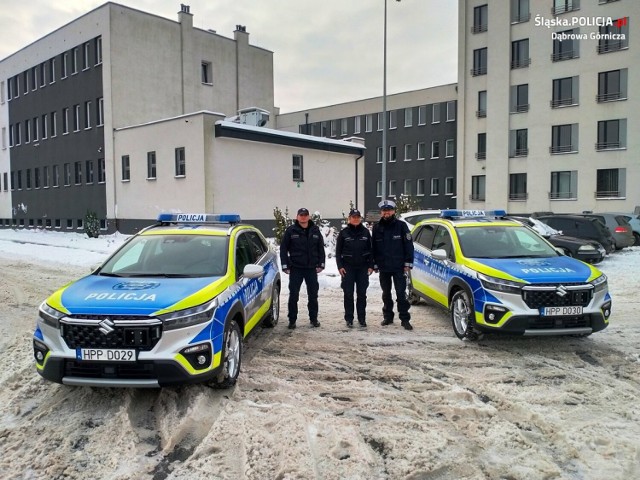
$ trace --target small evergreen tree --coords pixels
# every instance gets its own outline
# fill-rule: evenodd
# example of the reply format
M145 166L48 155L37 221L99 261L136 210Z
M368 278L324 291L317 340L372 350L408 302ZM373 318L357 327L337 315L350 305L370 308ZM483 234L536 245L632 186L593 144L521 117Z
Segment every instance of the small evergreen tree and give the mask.
M93 211L88 210L84 218L84 230L89 238L98 238L100 233L100 223L97 214Z
M420 203L418 199L409 195L401 194L396 197L396 214L398 215L403 213L420 209Z
M276 206L273 211L276 225L273 229L277 245L280 245L286 229L293 224L293 220L289 218L288 206L286 207L284 213Z

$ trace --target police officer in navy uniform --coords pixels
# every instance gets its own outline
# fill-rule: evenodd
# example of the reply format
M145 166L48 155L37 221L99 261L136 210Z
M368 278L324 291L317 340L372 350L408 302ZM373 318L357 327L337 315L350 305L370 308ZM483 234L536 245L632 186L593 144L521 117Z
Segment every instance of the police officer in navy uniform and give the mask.
M357 295L356 307L358 322L361 327L366 327L366 292L369 285L369 276L373 271L372 241L370 232L362 223L362 217L360 211L353 208L349 213L348 224L338 235L336 242L336 259L339 272L342 278L341 285L344 292L344 305L345 313L344 318L348 328L353 327L354 313L354 285Z
M297 212L296 221L286 229L280 247L280 259L284 273L290 275L289 282L289 292L288 309L289 329L295 329L298 312L298 302L300 289L303 281L306 285L308 300L308 309L311 327L319 327L318 316L318 297L319 285L317 276L325 267L325 259L324 240L319 228L309 217L309 210L301 207Z
M381 211L381 219L373 228L372 236L373 242L374 270L379 271L380 286L382 290L383 310L383 317L382 326L392 324L394 319L393 302L391 290L392 282L395 287L398 313L402 326L408 330L414 329L410 323L409 303L406 297L407 274L413 266L413 258L414 250L412 238L407 224L395 217L395 203L391 200L384 200L378 204Z

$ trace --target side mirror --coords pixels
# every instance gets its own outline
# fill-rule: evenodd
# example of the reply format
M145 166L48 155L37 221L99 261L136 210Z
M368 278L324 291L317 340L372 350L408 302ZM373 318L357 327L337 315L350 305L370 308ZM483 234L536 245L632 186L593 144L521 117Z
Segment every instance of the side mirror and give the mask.
M264 270L262 266L254 264L248 264L244 267L243 272L243 276L246 278L257 278L261 277L264 273Z
M437 260L442 261L448 259L448 255L446 251L443 249L436 249L431 252L431 257Z
M555 250L560 254L564 256L565 255L566 255L565 251L561 248L557 247L555 247Z

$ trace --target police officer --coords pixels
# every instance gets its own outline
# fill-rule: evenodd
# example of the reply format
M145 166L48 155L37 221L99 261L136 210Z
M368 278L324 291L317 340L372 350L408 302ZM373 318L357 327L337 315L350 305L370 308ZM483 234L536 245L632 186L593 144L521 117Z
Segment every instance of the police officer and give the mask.
M366 327L366 292L369 285L369 276L373 271L373 264L371 235L368 229L362 225L362 219L360 211L352 208L349 213L347 226L339 233L336 242L336 258L338 270L342 278L341 285L344 292L344 307L345 313L344 318L348 327L353 328L354 312L354 285L357 295L356 307L358 322L361 327Z
M324 240L319 228L309 217L309 210L301 207L297 212L296 221L286 229L280 247L280 259L284 273L290 275L289 282L289 292L288 309L289 329L295 329L298 311L298 303L300 288L304 280L307 289L309 318L312 327L319 327L318 316L318 297L319 285L317 275L325 268L325 259Z
M395 287L398 313L402 326L407 330L414 329L410 323L409 303L406 297L406 274L412 268L414 251L412 238L407 224L395 217L395 203L391 200L384 200L378 204L381 211L381 219L373 228L372 236L373 242L374 270L379 271L380 286L382 290L383 310L383 317L382 326L392 324L394 319L393 302L391 291L392 283Z

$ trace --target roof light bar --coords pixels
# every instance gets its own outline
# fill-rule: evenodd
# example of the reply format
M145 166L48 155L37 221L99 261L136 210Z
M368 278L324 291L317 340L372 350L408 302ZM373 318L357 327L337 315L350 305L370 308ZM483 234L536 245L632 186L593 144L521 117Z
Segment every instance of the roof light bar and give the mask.
M448 210L442 210L440 217L445 218L498 218L506 216L506 210L464 210L450 209Z
M185 213L179 213L175 214L171 213L163 213L158 216L158 222L169 223L187 223L191 224L198 223L222 223L233 224L240 223L241 219L240 214L219 214Z

